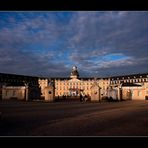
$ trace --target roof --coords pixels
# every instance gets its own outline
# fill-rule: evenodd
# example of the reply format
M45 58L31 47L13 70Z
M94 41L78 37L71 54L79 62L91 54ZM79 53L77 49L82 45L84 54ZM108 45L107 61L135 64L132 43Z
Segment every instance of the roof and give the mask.
M144 78L148 77L148 73L143 73L139 74L134 74L128 75L114 76L110 77L111 81L113 79L114 80L118 80L119 78L119 80L123 79L121 80L127 79L140 78Z
M124 83L123 82L122 87L127 86L137 86L137 87L142 85L134 83Z

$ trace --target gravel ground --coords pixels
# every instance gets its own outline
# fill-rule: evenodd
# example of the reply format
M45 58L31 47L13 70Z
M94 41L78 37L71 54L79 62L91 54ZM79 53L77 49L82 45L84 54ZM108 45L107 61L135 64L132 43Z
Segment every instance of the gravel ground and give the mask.
M87 102L83 103L79 102L58 102L54 103L38 102L31 102L9 101L0 101L0 111L2 115L0 122L0 136L148 136L148 120L147 116L148 112L148 101L134 101L112 102Z

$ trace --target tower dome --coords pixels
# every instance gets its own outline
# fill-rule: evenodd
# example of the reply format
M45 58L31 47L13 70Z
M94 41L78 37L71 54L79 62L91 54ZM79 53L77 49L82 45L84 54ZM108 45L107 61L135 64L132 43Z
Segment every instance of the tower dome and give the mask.
M69 77L74 78L78 78L79 76L79 74L76 66L74 66L72 67L71 76Z

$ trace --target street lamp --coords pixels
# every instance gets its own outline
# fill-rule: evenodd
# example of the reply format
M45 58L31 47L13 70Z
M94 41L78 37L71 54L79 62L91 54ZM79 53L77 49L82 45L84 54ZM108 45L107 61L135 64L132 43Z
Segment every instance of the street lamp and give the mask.
M25 88L25 100L28 101L28 83L26 82L24 82Z
M122 98L122 83L120 83L119 86L119 99L121 102Z

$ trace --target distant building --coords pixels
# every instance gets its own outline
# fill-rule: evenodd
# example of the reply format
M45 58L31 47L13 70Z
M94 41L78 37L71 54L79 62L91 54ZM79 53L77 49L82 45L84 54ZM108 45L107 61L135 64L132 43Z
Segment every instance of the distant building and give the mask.
M138 74L128 75L122 76L110 77L110 86L115 87L113 88L122 87L122 98L124 99L139 100L143 100L148 99L148 73L143 73L145 74Z
M96 101L100 101L102 98L107 97L112 97L113 99L120 100L124 99L125 100L143 100L148 99L148 73L142 74L126 75L122 76L118 76L103 78L83 78L79 76L78 68L75 66L73 66L70 74L69 78L54 78L38 77L26 76L10 74L4 74L0 73L0 99L12 99L27 100L25 101L37 99L44 100L48 100L53 101L55 97L56 98L63 97L67 98L68 97L79 98L80 94L84 96L89 96L90 99Z
M61 79L59 78L54 80L55 82L55 96L71 96L73 97L80 96L81 92L83 95L90 96L92 95L92 87L94 83L96 83L99 85L97 86L103 89L99 92L98 92L100 95L98 95L99 99L101 98L101 94L101 93L105 95L105 89L109 86L108 79L104 79L96 78L97 79L91 78L79 78L79 75L78 70L76 66L75 65L72 69L71 73L70 78ZM91 99L92 101L94 97L91 97Z

